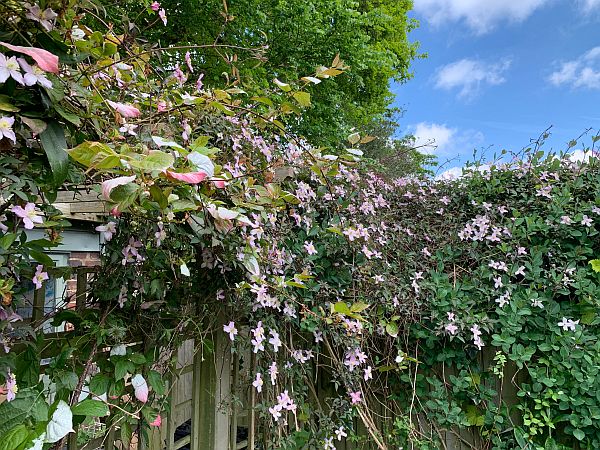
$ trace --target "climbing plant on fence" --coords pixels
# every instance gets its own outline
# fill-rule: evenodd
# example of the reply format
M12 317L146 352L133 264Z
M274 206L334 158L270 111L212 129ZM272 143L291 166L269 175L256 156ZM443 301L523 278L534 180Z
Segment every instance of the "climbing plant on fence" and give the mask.
M34 5L14 1L0 6L3 27L0 61L1 202L0 243L1 337L5 350L0 367L6 401L0 404L0 449L58 448L78 425L99 416L127 442L135 435L143 439L152 427L160 426L168 394L163 380L173 369L177 347L185 339L195 337L198 352L211 352L210 332L229 335L232 353L252 352L256 361L252 382L265 448L334 448L335 441L347 439L386 449L409 445L437 449L443 432L473 431L485 448L597 446L598 325L598 222L600 206L598 160L590 149L585 164L532 150L511 161L499 160L451 182L411 177L387 180L362 161L360 147L370 138L353 133L340 153L316 147L286 132L286 122L298 120L311 101L305 86L343 75L347 69L340 58L299 80L276 80L263 96L250 97L234 86L205 86L186 48L165 48L136 40L132 29L104 23L101 12L75 1ZM24 323L16 312L30 281L39 289L49 275L66 276L43 252L60 244L62 230L70 225L52 205L58 190L94 189L109 206L112 215L98 229L107 245L83 307L54 311L51 317ZM170 14L155 1L144 12L160 27ZM66 333L44 337L43 322L70 323ZM518 394L510 404L501 391L508 377ZM45 239L27 240L25 229L45 229ZM479 355L491 352L492 364L482 365ZM353 429L357 419L365 432Z

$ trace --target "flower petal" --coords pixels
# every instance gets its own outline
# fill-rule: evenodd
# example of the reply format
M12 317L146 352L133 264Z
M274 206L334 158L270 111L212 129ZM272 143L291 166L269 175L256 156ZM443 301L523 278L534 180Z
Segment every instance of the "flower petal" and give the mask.
M105 200L110 200L110 193L115 187L129 183L135 181L136 175L132 176L124 176L104 181L102 184L102 195Z

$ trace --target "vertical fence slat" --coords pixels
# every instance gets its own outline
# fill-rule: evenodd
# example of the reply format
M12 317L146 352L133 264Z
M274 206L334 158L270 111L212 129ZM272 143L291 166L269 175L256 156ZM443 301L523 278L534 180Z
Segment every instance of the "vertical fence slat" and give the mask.
M41 288L34 291L32 310L32 321L35 322L42 319L45 313L44 311L46 291L46 282L44 282Z

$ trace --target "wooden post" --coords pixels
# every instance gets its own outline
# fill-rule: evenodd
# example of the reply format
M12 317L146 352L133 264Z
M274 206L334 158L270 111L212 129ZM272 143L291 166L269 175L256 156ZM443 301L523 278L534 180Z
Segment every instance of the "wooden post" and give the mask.
M42 287L34 291L34 295L32 309L32 321L36 322L44 317L45 313L44 309L45 305L46 287L46 282L43 282Z
M214 344L214 354L207 354L202 351L198 351L194 358L192 401L192 417L191 450L228 450L230 441L230 431L228 409L223 403L230 398L231 362L231 357L225 333L217 333L212 336Z

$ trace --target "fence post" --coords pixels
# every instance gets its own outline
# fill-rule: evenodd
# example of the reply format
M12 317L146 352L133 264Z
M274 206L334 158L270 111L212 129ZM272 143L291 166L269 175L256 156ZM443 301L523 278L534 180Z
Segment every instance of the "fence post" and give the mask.
M228 450L230 441L230 427L228 414L229 406L223 403L230 399L231 379L231 357L225 333L216 331L212 336L214 347L214 354L206 354L200 349L194 357L192 401L192 411L191 450Z

